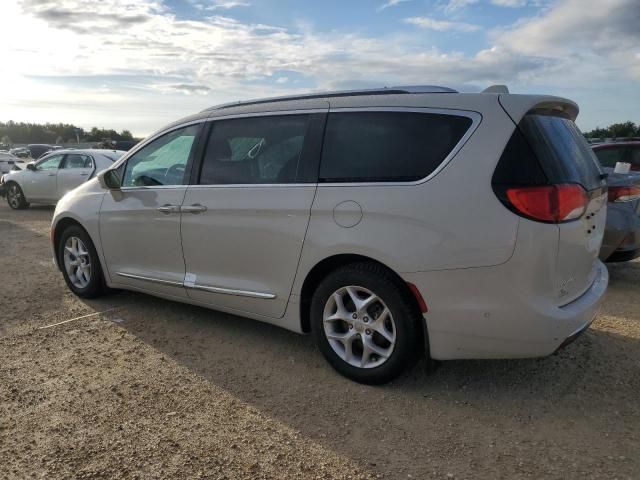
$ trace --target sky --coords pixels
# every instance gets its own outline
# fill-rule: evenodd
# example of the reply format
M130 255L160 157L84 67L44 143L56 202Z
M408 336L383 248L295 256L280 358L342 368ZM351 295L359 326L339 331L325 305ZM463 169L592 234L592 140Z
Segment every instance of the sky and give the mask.
M444 85L466 92L479 91L492 84L506 84L512 93L542 93L568 97L580 104L579 126L584 130L628 120L640 123L640 0L122 0L0 0L0 121L65 122L88 128L93 126L129 130L142 137L179 118L216 104L239 100L314 91L401 85Z

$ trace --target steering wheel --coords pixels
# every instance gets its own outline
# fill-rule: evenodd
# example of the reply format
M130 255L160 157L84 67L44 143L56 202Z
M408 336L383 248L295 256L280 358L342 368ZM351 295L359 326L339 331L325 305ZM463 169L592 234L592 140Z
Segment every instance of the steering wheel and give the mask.
M176 178L174 179L182 178L184 177L185 167L184 165L180 164L175 164L170 167L167 170L165 174L165 178ZM166 184L170 184L170 182L166 182Z

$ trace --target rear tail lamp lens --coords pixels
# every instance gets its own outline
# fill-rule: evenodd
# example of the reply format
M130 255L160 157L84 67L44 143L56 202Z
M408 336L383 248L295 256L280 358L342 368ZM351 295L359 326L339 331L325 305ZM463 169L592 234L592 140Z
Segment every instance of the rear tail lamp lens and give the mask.
M589 202L589 198L584 188L576 184L551 185L526 187L513 187L506 190L507 197L512 206L517 212L530 219L552 223L560 223L580 218L585 212Z
M608 190L608 202L628 202L640 199L640 186L626 187L621 187L611 186Z

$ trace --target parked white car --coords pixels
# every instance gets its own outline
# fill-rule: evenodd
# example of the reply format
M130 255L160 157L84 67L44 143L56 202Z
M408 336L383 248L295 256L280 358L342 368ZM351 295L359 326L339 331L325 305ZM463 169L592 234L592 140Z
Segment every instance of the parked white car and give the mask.
M49 153L35 162L28 163L25 168L19 171L10 171L2 176L0 183L0 193L6 195L9 206L14 209L23 209L28 207L30 203L54 204L68 192L95 176L99 172L112 166L114 161L121 157L125 152L114 150L87 149L89 150L57 150Z
M143 141L112 166L65 197L57 205L52 224L52 251L69 288L80 297L96 297L106 286L143 292L261 320L298 332L312 332L323 355L341 373L360 382L383 383L402 373L421 351L430 359L509 358L549 355L584 331L595 317L608 282L607 270L598 258L604 231L607 201L606 185L593 153L573 122L578 112L577 104L559 97L495 93L462 94L443 87L401 87L369 91L343 92L265 100L215 107L172 124Z

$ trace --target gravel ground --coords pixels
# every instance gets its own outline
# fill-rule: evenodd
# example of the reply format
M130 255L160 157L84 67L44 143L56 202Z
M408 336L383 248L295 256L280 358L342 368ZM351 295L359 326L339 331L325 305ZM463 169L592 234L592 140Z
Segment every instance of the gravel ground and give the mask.
M242 318L126 292L113 294L96 301L82 301L71 295L51 261L48 234L52 208L37 207L21 212L10 211L3 201L0 214L0 478L543 478L640 478L640 262L609 266L611 283L602 313L588 332L558 355L535 360L447 362L429 376L420 365L397 381L381 388L354 384L331 371L309 338ZM41 328L76 317L107 311L59 325Z

